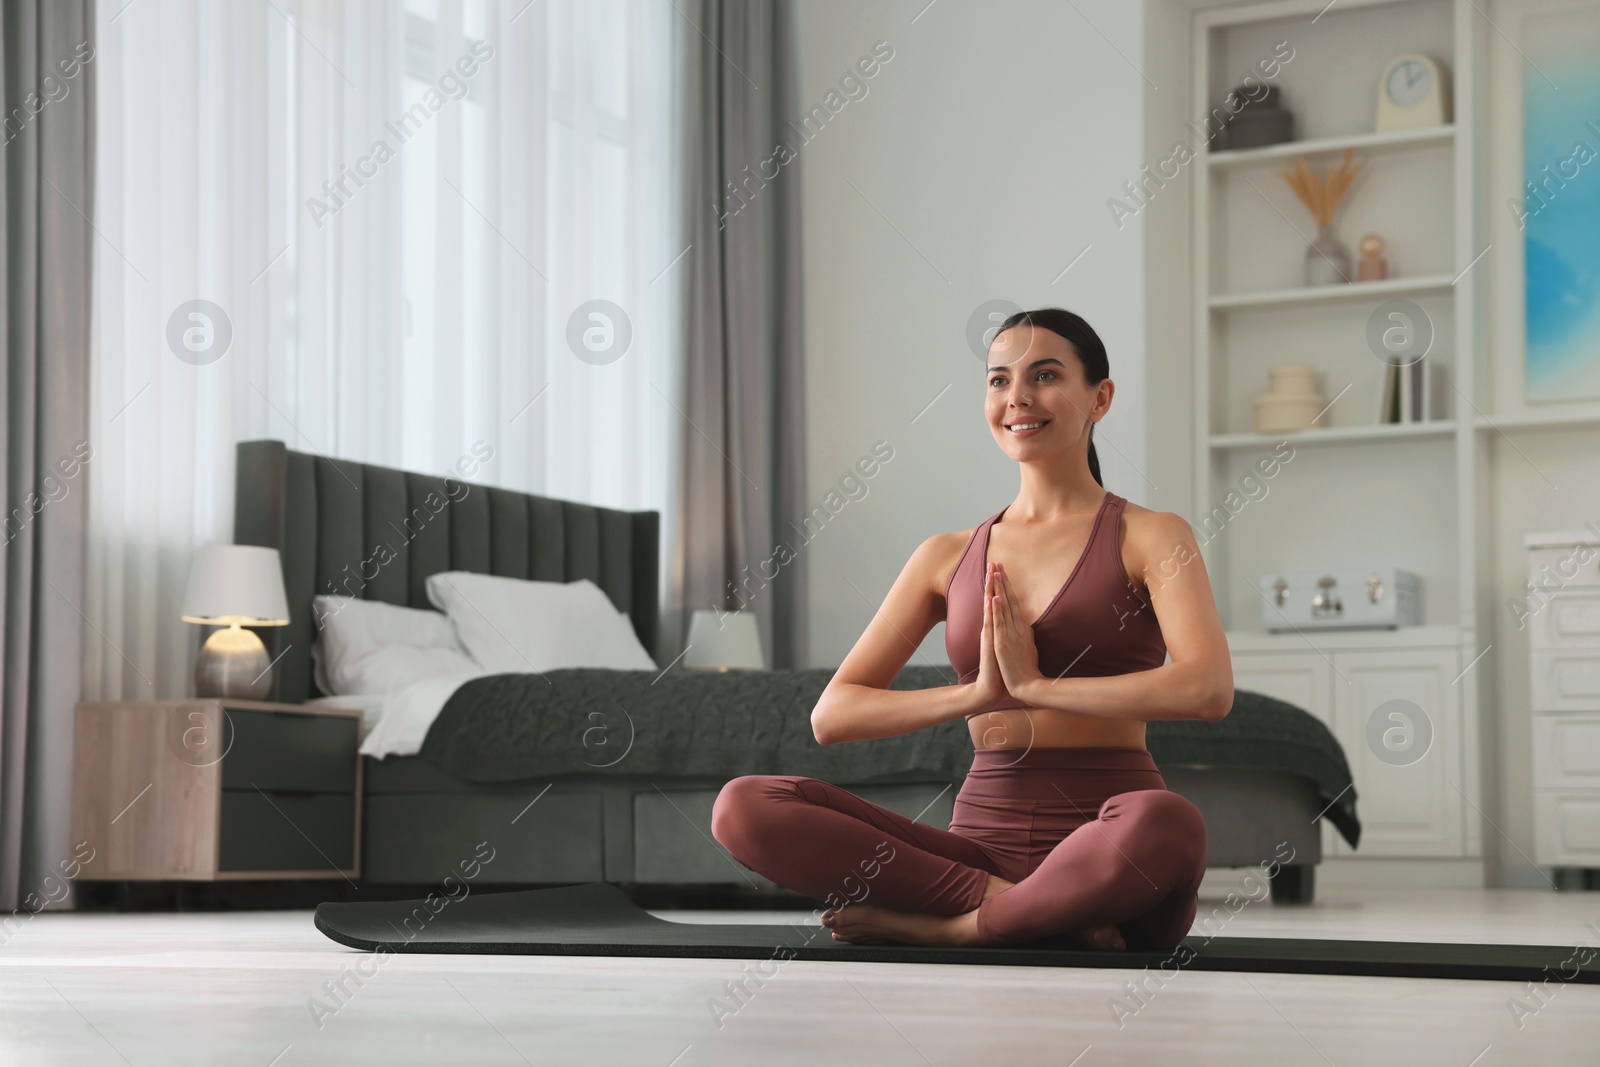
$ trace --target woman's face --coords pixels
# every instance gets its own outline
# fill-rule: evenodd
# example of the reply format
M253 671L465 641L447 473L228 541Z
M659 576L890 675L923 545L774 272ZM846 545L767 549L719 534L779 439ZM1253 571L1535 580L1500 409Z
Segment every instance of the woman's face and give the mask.
M1070 342L1053 331L1023 323L998 333L990 346L987 359L985 415L995 437L1007 454L1020 460L1069 449L1088 434L1089 427L1102 416L1109 406L1114 387L1109 378L1093 387L1085 381L1083 366Z

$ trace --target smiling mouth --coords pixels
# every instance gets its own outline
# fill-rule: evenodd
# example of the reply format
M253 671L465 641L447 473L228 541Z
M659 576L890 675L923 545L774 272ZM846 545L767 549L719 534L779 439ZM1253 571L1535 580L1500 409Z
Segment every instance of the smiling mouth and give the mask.
M1025 420L1007 425L1008 432L1015 435L1024 436L1039 432L1053 420L1045 419Z

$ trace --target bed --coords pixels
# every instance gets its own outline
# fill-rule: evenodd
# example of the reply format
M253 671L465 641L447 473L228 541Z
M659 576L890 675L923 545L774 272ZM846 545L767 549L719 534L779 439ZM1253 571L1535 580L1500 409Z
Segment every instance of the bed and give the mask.
M415 755L364 757L362 881L374 886L432 886L474 857L492 854L475 879L482 884L530 886L600 881L641 888L778 890L733 860L710 836L711 806L723 782L745 773L791 773L825 778L904 814L944 829L972 753L961 720L896 738L820 747L810 735L809 714L832 669L711 672L570 668L533 675L496 673L454 687ZM261 440L238 444L234 541L279 550L291 612L289 626L258 630L276 664L271 701L298 702L324 697L313 674L313 596L337 591L415 608L429 608L426 578L450 570L565 583L587 578L602 588L658 664L659 514L612 509L292 451L280 441ZM1192 799L1206 816L1210 867L1255 867L1293 855L1271 884L1275 901L1309 901L1321 852L1318 819L1327 818L1354 847L1361 833L1347 761L1328 729L1306 711L1259 694L1238 690L1231 714L1219 723L1150 722L1146 741L1170 788ZM897 690L951 684L949 666L908 665L891 684Z

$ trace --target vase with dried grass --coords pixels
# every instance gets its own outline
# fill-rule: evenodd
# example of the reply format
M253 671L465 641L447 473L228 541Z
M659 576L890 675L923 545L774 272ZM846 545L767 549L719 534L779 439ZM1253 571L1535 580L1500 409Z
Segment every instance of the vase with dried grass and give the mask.
M1312 172L1304 157L1296 157L1294 165L1280 172L1285 181L1310 212L1318 226L1317 235L1306 252L1304 267L1305 284L1309 286L1349 282L1353 277L1349 252L1334 235L1332 229L1333 217L1360 169L1360 164L1352 165L1353 149L1347 149L1342 161L1329 169L1325 177L1320 178Z

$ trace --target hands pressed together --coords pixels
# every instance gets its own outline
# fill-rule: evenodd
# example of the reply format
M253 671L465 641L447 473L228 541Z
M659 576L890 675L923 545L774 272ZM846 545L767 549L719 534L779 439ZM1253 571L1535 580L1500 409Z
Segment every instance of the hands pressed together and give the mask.
M1021 618L1016 599L1002 564L990 561L985 579L983 627L981 632L979 672L974 684L984 707L1009 694L1019 696L1032 685L1043 680L1038 663L1038 654L1032 627Z

